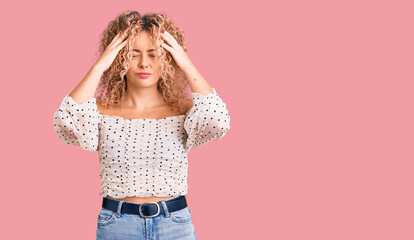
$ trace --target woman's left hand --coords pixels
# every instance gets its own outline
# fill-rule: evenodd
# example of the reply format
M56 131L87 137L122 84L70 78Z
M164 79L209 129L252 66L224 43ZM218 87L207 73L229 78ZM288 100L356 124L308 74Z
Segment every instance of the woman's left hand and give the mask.
M179 45L174 37L167 31L163 32L165 33L161 33L162 38L169 44L165 44L163 41L161 45L170 52L174 59L177 65L183 70L192 65L192 63L190 59L184 50L181 45Z

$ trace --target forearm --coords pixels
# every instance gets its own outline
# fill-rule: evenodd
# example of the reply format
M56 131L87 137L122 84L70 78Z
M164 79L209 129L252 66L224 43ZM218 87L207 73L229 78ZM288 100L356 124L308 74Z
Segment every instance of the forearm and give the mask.
M85 76L81 81L69 95L71 96L76 103L80 104L94 97L95 93L101 77L103 73L103 70L96 65L93 65L86 75Z
M203 78L194 65L188 65L190 66L184 68L183 70L187 77L188 81L189 84L192 91L193 92L199 93L203 95L206 95L213 91L212 90L212 89L205 79Z

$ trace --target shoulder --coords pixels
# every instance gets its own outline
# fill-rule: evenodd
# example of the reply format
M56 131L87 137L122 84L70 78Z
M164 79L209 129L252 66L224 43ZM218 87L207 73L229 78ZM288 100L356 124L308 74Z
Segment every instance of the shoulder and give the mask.
M100 100L96 99L96 103L98 111L101 111L102 107L102 104Z
M180 102L181 108L182 108L184 112L186 112L192 108L194 104L194 103L192 99L181 99Z
M107 109L104 108L103 104L100 100L96 99L96 104L98 112L100 112L102 114L106 114Z

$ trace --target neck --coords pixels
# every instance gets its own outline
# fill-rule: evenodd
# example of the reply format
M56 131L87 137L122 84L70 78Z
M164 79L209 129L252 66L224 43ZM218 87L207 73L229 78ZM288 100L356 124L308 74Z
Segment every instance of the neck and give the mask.
M126 92L126 97L122 104L121 104L123 108L135 109L139 111L144 111L152 109L160 105L164 104L163 94L157 90L157 85L149 87L142 87L136 88L128 86Z

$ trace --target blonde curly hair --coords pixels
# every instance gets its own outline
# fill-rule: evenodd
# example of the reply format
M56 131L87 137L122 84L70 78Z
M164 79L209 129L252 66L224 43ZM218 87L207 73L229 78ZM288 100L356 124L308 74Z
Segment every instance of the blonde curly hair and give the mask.
M108 70L104 72L99 83L97 93L98 91L97 102L104 108L111 108L120 104L125 98L125 94L127 86L126 73L130 67L129 62L132 58L132 45L133 39L143 31L147 31L154 43L162 42L161 32L167 31L174 37L179 45L186 51L186 38L183 30L176 26L167 15L163 14L148 13L142 16L136 11L127 10L123 12L114 19L103 32L100 39L100 45L98 53L98 57L102 54L113 39L119 32L126 31L128 36L127 44L120 51ZM162 94L165 101L175 110L182 111L183 107L181 103L181 99L191 99L187 93L188 81L184 72L179 68L171 54L160 45L154 44L156 53L155 60L159 62L161 66L161 76L157 84L157 88Z

